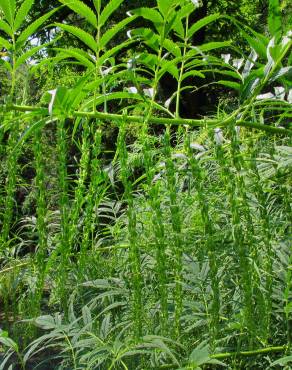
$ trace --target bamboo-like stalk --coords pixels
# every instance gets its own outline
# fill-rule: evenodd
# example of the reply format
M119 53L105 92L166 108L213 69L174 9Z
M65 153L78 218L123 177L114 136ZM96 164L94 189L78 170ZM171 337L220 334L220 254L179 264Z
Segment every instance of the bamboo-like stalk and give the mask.
M207 126L212 127L227 127L228 124L233 121L238 112L236 112L224 119L195 119L173 118L154 117L150 115L147 119L148 123L160 125L187 125L193 127L203 127ZM239 120L235 122L236 126L258 129L271 133L292 136L292 130L283 128L276 127ZM124 115L119 114L96 112L88 112L76 111L68 114L69 118L79 117L96 118L100 120L104 120L119 121L123 120ZM11 105L7 106L7 110L14 110L24 112L37 112L41 115L49 115L48 108L28 106ZM144 124L146 119L142 116L131 116L127 115L125 119L127 123Z

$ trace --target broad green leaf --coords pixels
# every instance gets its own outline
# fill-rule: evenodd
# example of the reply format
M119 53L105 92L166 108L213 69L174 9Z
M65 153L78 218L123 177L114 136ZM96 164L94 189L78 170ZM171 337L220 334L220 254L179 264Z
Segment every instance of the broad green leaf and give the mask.
M96 28L97 28L97 19L94 13L86 4L81 1L77 0L59 0L60 2L68 7L78 14L83 17Z
M120 5L123 1L124 0L110 0L110 1L103 10L100 16L99 21L99 26L102 27L106 22L113 12L117 10Z
M13 33L12 29L11 28L8 23L3 20L0 20L0 30L4 31L6 34L12 37Z
M10 50L12 47L12 45L5 39L0 36L0 46L1 46L7 49L8 50Z
M24 0L17 12L15 19L14 26L14 30L16 31L22 24L29 12L34 2L34 0Z
M202 28L211 23L217 20L221 17L220 14L212 14L210 15L205 17L193 24L189 29L187 34L188 38L190 38L198 31Z
M91 69L95 68L95 63L94 65L93 61L87 53L80 49L76 48L65 49L63 48L54 48L54 50L61 52L69 57L75 58L77 60L89 69Z
M20 35L17 39L16 44L16 48L19 49L27 42L28 38L34 34L43 24L43 23L51 17L59 8L56 8L42 16L35 21L22 31Z
M275 36L281 31L282 25L281 11L280 4L279 0L269 0L269 10L268 21L269 31L271 35L271 36Z
M159 12L158 13L155 9L147 8L142 7L144 8L139 8L132 11L130 12L132 13L140 16L147 20L150 20L155 25L157 29L161 29L161 25L162 26L164 21Z
M3 11L5 17L8 22L13 29L13 25L15 12L16 5L15 0L0 0L0 7Z
M89 47L92 51L96 52L98 47L96 42L95 40L90 34L83 30L77 27L69 25L62 24L60 23L56 23L55 25L68 32L72 34Z
M99 44L99 48L101 49L105 48L108 43L113 37L117 35L117 33L121 31L124 27L138 17L136 16L133 16L126 18L121 21L105 32L101 38Z

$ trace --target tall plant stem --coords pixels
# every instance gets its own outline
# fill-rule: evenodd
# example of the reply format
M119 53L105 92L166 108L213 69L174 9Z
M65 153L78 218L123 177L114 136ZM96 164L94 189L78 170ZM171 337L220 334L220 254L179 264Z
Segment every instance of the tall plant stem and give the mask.
M176 171L171 154L170 126L168 126L165 131L164 140L164 149L166 160L166 171L167 183L171 217L172 230L174 234L174 261L175 267L174 271L175 283L174 304L175 308L175 331L177 339L180 336L181 328L180 322L183 305L182 290L182 285L183 281L182 272L183 267L182 262L183 242L181 234L182 227L181 214L178 204L177 194Z
M124 188L124 194L128 207L127 211L129 235L129 248L130 260L133 283L133 317L135 336L135 340L139 340L142 335L143 312L142 305L142 281L141 260L138 242L136 224L136 214L134 206L133 191L130 179L130 173L128 161L128 155L126 145L126 140L125 123L122 121L118 139L118 146L119 158L121 166L121 175Z
M40 304L44 283L46 267L47 241L48 229L47 231L46 218L47 213L46 196L45 174L44 161L44 155L45 155L42 143L42 138L41 131L37 130L34 137L34 143L33 150L34 148L35 165L36 175L35 179L37 195L36 204L37 202L37 221L38 243L38 248L35 257L36 267L38 271L37 282L37 291L33 300L35 306L34 309L35 315L38 315L39 311Z
M59 203L61 219L61 228L58 252L60 253L60 260L58 280L58 288L60 292L61 303L64 308L67 306L66 299L66 290L67 274L68 260L70 253L69 248L69 210L68 187L67 162L67 148L66 137L65 120L60 118L57 123L57 140L58 162L59 182L60 192Z
M217 338L219 322L220 308L220 296L218 272L218 254L216 254L216 245L214 239L215 232L214 223L210 215L210 204L204 189L204 180L206 176L203 169L191 149L190 136L188 132L186 132L185 145L186 149L185 150L188 155L188 159L193 179L194 179L194 186L196 190L202 219L204 227L204 238L207 251L210 268L210 273L212 293L212 302L210 312L211 319L209 324L210 336L210 345L213 350L215 347L215 342Z

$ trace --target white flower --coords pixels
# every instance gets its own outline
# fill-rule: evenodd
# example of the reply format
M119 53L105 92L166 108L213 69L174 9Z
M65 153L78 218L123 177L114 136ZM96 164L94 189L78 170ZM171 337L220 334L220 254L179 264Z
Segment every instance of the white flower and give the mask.
M152 98L153 98L154 94L154 89L152 88L145 88L147 89L143 89L144 94L149 97Z
M132 94L137 94L138 92L137 88L133 86L128 88L127 87L128 92Z

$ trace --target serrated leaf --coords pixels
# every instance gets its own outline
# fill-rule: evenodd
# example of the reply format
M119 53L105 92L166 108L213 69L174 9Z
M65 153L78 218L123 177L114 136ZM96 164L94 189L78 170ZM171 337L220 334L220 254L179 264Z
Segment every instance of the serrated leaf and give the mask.
M5 39L0 36L0 46L2 46L8 50L10 50L12 47L12 45Z
M240 90L240 86L241 86L239 83L231 81L224 80L220 80L215 83L231 88L236 90Z
M64 49L62 48L54 48L54 50L56 50L65 54L69 57L75 58L77 60L86 67L86 68L91 69L95 68L95 65L88 54L82 50L77 48Z
M139 8L132 11L130 12L132 13L142 17L145 19L150 21L153 22L156 27L156 28L161 29L161 25L162 26L164 21L159 12L158 13L155 9L142 7L143 8Z
M31 57L39 51L49 45L53 43L51 42L45 44L38 46L37 46L27 51L19 57L16 61L15 68L18 68L24 63Z
M100 16L99 23L100 27L102 27L106 22L113 12L116 11L123 1L124 0L111 0L106 6L103 10Z
M59 8L56 8L42 16L35 21L22 31L19 37L17 38L16 43L16 48L19 49L27 42L28 38L34 34L43 24L43 23L51 17Z
M163 43L163 46L171 53L176 57L180 57L181 55L181 51L180 49L175 42L170 39L165 39Z
M22 24L29 12L34 2L34 0L24 0L17 12L14 23L14 30L16 31Z
M158 35L150 29L148 28L138 28L131 31L131 36L137 36L143 39L146 45L147 45L156 51L159 49L159 39L160 41L159 35Z
M90 308L89 310L88 306L84 306L83 308L82 306L82 315L83 321L85 326L89 326L89 328L87 329L91 330L90 327L91 325L92 327L92 318Z
M0 30L4 31L6 34L12 37L13 33L12 29L11 28L8 23L3 20L0 20Z
M193 70L190 71L185 73L184 72L182 79L183 80L189 77L194 76L202 78L205 78L205 75L199 71Z
M6 61L0 58L0 65L4 66L5 69L10 72L12 71L12 66Z
M100 49L101 49L105 48L109 41L128 24L138 17L137 16L133 16L124 19L105 32L101 38L99 44Z
M98 60L97 62L99 66L101 66L110 58L115 54L122 49L127 47L136 41L132 40L129 40L127 41L122 43L110 49L103 54L102 55Z
M8 22L13 29L13 25L15 12L16 5L15 0L0 0L0 7L3 11L5 17Z
M169 11L174 4L177 4L177 1L171 0L157 0L157 2L158 8L161 14L166 18L168 17Z
M228 47L232 44L231 43L230 41L224 41L222 42L211 42L196 46L195 49L198 49L200 51L205 52L217 49L219 48Z
M96 28L97 28L97 19L93 11L84 3L78 0L59 0L61 3L65 5L71 9L76 13L83 17L91 24Z
M95 40L90 34L83 30L77 27L69 25L65 25L60 23L56 23L55 25L68 32L75 36L81 41L89 47L92 51L96 52L98 47L96 42Z
M222 16L219 14L212 14L210 15L205 17L193 24L189 29L187 34L188 38L190 38L198 31L202 28L211 23L219 19Z

